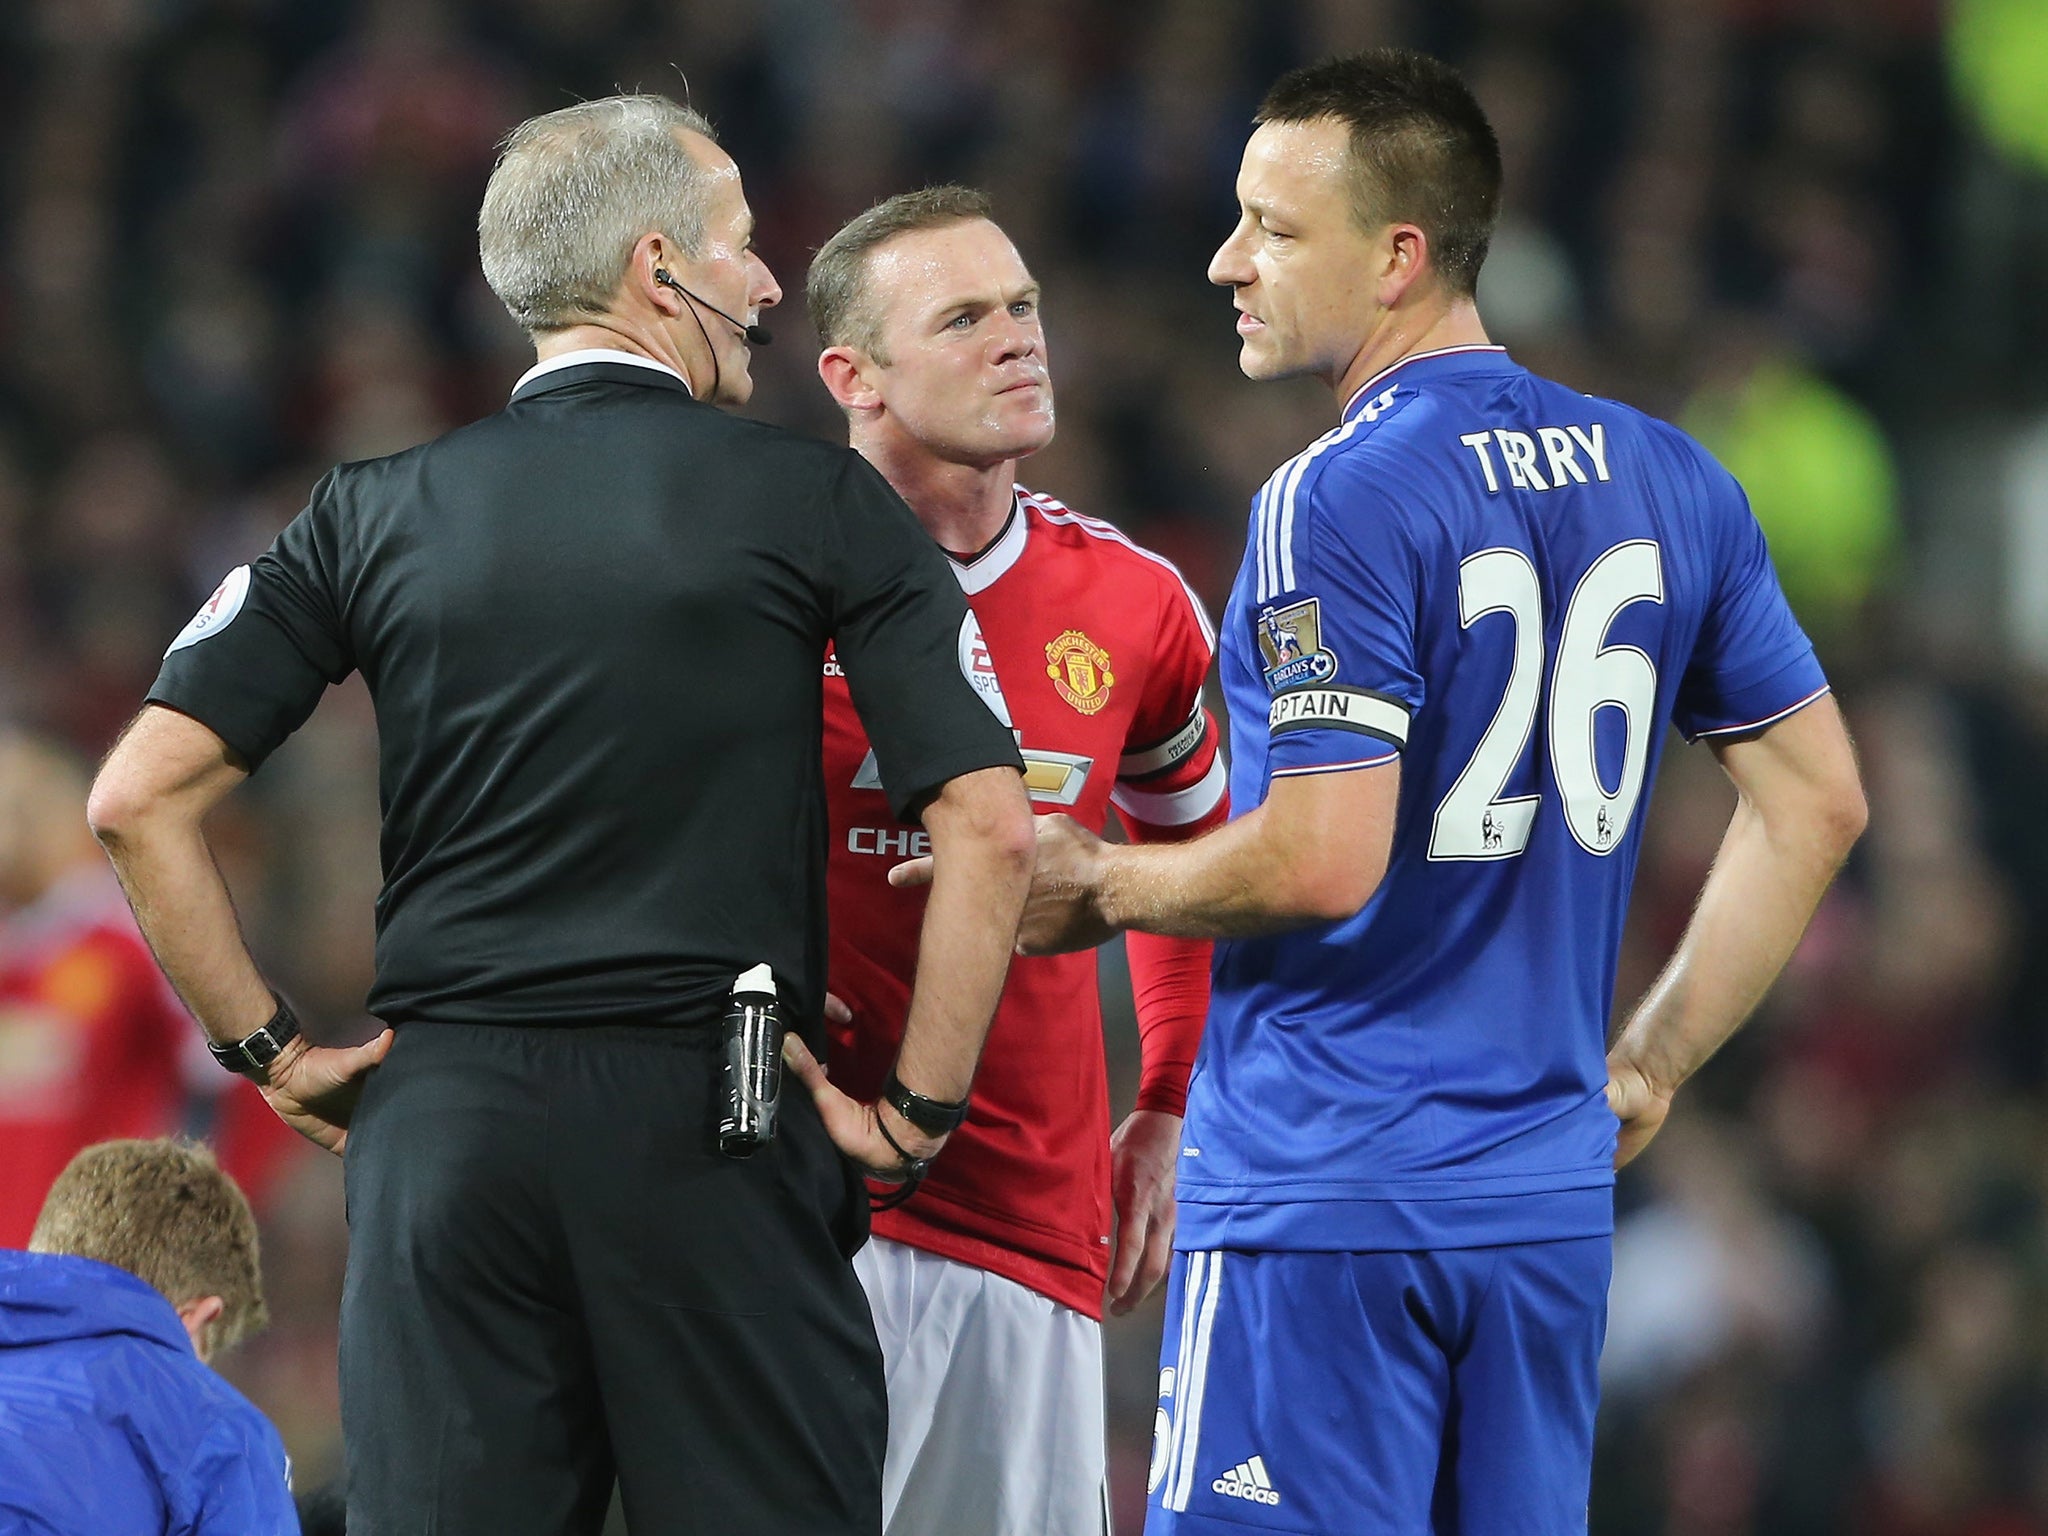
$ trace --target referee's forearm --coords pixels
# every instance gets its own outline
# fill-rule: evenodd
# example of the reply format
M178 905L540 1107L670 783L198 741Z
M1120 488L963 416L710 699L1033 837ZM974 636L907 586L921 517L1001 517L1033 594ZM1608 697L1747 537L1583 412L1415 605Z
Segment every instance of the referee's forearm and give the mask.
M1029 805L1015 772L999 768L952 781L924 815L933 846L933 881L923 924L913 993L897 1065L898 1078L917 1093L948 1101L965 1100L1004 983L1031 874L1034 846Z
M230 895L202 833L206 814L247 775L231 761L224 743L202 724L173 711L150 704L134 719L101 768L88 799L87 819L113 865L143 934L176 992L212 1039L223 1042L241 1039L271 1019L275 1003L242 939Z
M228 890L199 827L170 818L144 816L118 829L96 827L145 938L174 989L211 1039L225 1043L243 1038L269 1020L277 1006L243 940Z

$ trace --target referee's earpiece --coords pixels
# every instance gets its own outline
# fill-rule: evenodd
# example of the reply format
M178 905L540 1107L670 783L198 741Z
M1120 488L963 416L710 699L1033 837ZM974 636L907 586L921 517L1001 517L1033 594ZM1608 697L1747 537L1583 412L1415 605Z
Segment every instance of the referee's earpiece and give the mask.
M673 278L665 267L656 267L651 276L657 284L667 287L700 305L731 325L751 344L761 346L768 345L772 338L767 328L757 323L749 324L733 317L687 289Z

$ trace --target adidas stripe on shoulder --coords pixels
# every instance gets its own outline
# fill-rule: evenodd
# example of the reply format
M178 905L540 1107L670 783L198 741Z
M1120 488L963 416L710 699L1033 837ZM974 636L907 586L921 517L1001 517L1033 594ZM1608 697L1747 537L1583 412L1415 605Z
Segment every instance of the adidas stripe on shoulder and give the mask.
M1137 543L1110 522L1076 512L1055 498L1019 487L1018 497L1049 523L1073 527L1095 538L1114 543L1170 573L1184 594L1198 629L1211 656L1215 653L1216 637L1214 627L1200 599L1179 569L1167 558Z

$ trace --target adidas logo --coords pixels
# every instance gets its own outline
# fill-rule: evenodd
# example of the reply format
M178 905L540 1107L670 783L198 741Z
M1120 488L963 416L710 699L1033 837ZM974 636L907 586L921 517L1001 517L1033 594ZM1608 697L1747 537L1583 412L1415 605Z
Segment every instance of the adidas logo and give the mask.
M1271 1483L1261 1456L1256 1455L1212 1482L1212 1489L1218 1493L1271 1506L1280 1503L1280 1496Z

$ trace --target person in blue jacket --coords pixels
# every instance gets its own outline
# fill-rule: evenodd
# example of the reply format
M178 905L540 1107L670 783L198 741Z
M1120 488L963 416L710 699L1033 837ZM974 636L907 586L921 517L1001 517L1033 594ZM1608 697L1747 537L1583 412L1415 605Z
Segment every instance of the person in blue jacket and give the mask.
M203 1147L172 1140L104 1142L82 1151L54 1181L26 1251L0 1250L0 1532L31 1531L59 1536L275 1536L300 1530L289 1486L290 1464L274 1426L205 1362L264 1325L255 1221L244 1195Z

